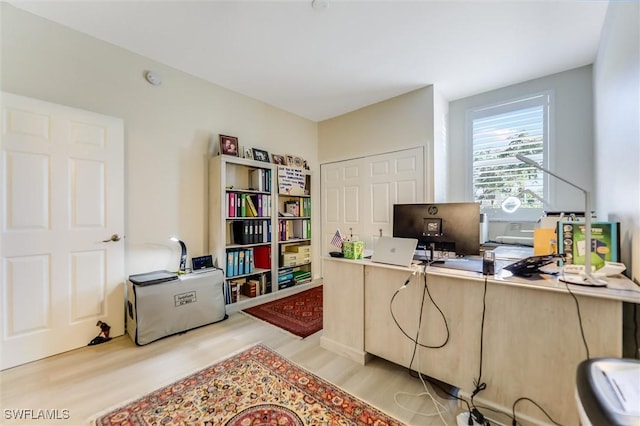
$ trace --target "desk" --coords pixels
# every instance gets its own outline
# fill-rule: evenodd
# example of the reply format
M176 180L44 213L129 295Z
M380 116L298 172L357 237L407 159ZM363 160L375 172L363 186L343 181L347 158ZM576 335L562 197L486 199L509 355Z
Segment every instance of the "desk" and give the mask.
M425 276L431 295L445 315L450 331L449 343L441 349L419 349L412 368L434 378L460 388L462 393L468 395L474 390L473 382L479 375L481 325L485 279L480 273L431 267L423 275L422 267L412 276L413 269L376 264L369 261L323 258L324 326L321 346L364 364L373 354L408 368L415 345L398 329L391 316L390 301L397 289L411 276L410 284L396 296L393 306L394 316L408 335L415 336L418 331L419 316L422 309L422 323L418 342L435 347L444 341L447 333L441 315L426 296L422 303ZM554 279L530 280L514 277L504 270L487 280L482 379L488 387L473 399L477 405L486 405L511 413L512 405L518 397L527 397L536 401L557 421L566 425L578 424L578 415L574 400L576 368L587 356L582 340L575 303L564 284ZM590 357L622 357L622 301L640 303L640 289L626 278L609 279L613 288L570 287L578 299ZM549 422L542 412L530 403L524 402L517 405L518 419L540 424Z

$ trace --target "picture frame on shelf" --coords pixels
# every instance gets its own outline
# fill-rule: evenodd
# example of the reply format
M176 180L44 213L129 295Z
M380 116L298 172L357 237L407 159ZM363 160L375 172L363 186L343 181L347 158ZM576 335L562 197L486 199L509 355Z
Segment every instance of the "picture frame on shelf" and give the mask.
M302 158L295 156L293 159L294 163L294 167L303 168L304 164L304 160Z
M220 146L220 153L226 155L234 156L238 157L239 155L238 142L238 138L233 136L224 135L220 134L219 136Z
M249 159L253 159L253 155L252 148L245 148L244 151L244 158Z
M275 164L279 165L283 165L287 164L284 162L286 161L284 155L272 154L272 162Z
M285 165L290 167L294 167L295 165L294 160L294 156L290 155L286 155L285 158Z
M257 161L266 162L270 162L269 154L268 151L256 148L252 148L252 151L253 159Z

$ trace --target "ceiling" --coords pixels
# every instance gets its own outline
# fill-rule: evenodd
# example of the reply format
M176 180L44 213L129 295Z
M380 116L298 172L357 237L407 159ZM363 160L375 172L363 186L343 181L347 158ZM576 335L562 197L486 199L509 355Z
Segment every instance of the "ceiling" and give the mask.
M314 121L321 121L432 84L449 101L508 85L593 63L608 2L592 0L419 1L317 0L321 7L312 7L312 0L248 1L184 1L8 0L17 7L203 79Z

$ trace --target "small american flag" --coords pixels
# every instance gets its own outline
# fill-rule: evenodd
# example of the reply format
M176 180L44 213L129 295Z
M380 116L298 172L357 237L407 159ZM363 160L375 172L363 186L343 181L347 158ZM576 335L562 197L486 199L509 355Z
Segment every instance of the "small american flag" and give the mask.
M339 229L338 229L332 239L331 242L332 245L337 247L338 248L342 249L344 238L341 233Z

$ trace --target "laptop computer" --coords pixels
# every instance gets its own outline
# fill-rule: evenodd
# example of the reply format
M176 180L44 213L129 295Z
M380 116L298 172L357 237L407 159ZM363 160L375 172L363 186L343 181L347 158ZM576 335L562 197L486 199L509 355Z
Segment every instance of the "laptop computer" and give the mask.
M372 262L401 266L406 267L410 267L412 263L414 254L418 243L418 239L391 237L380 237L376 243L371 259Z

